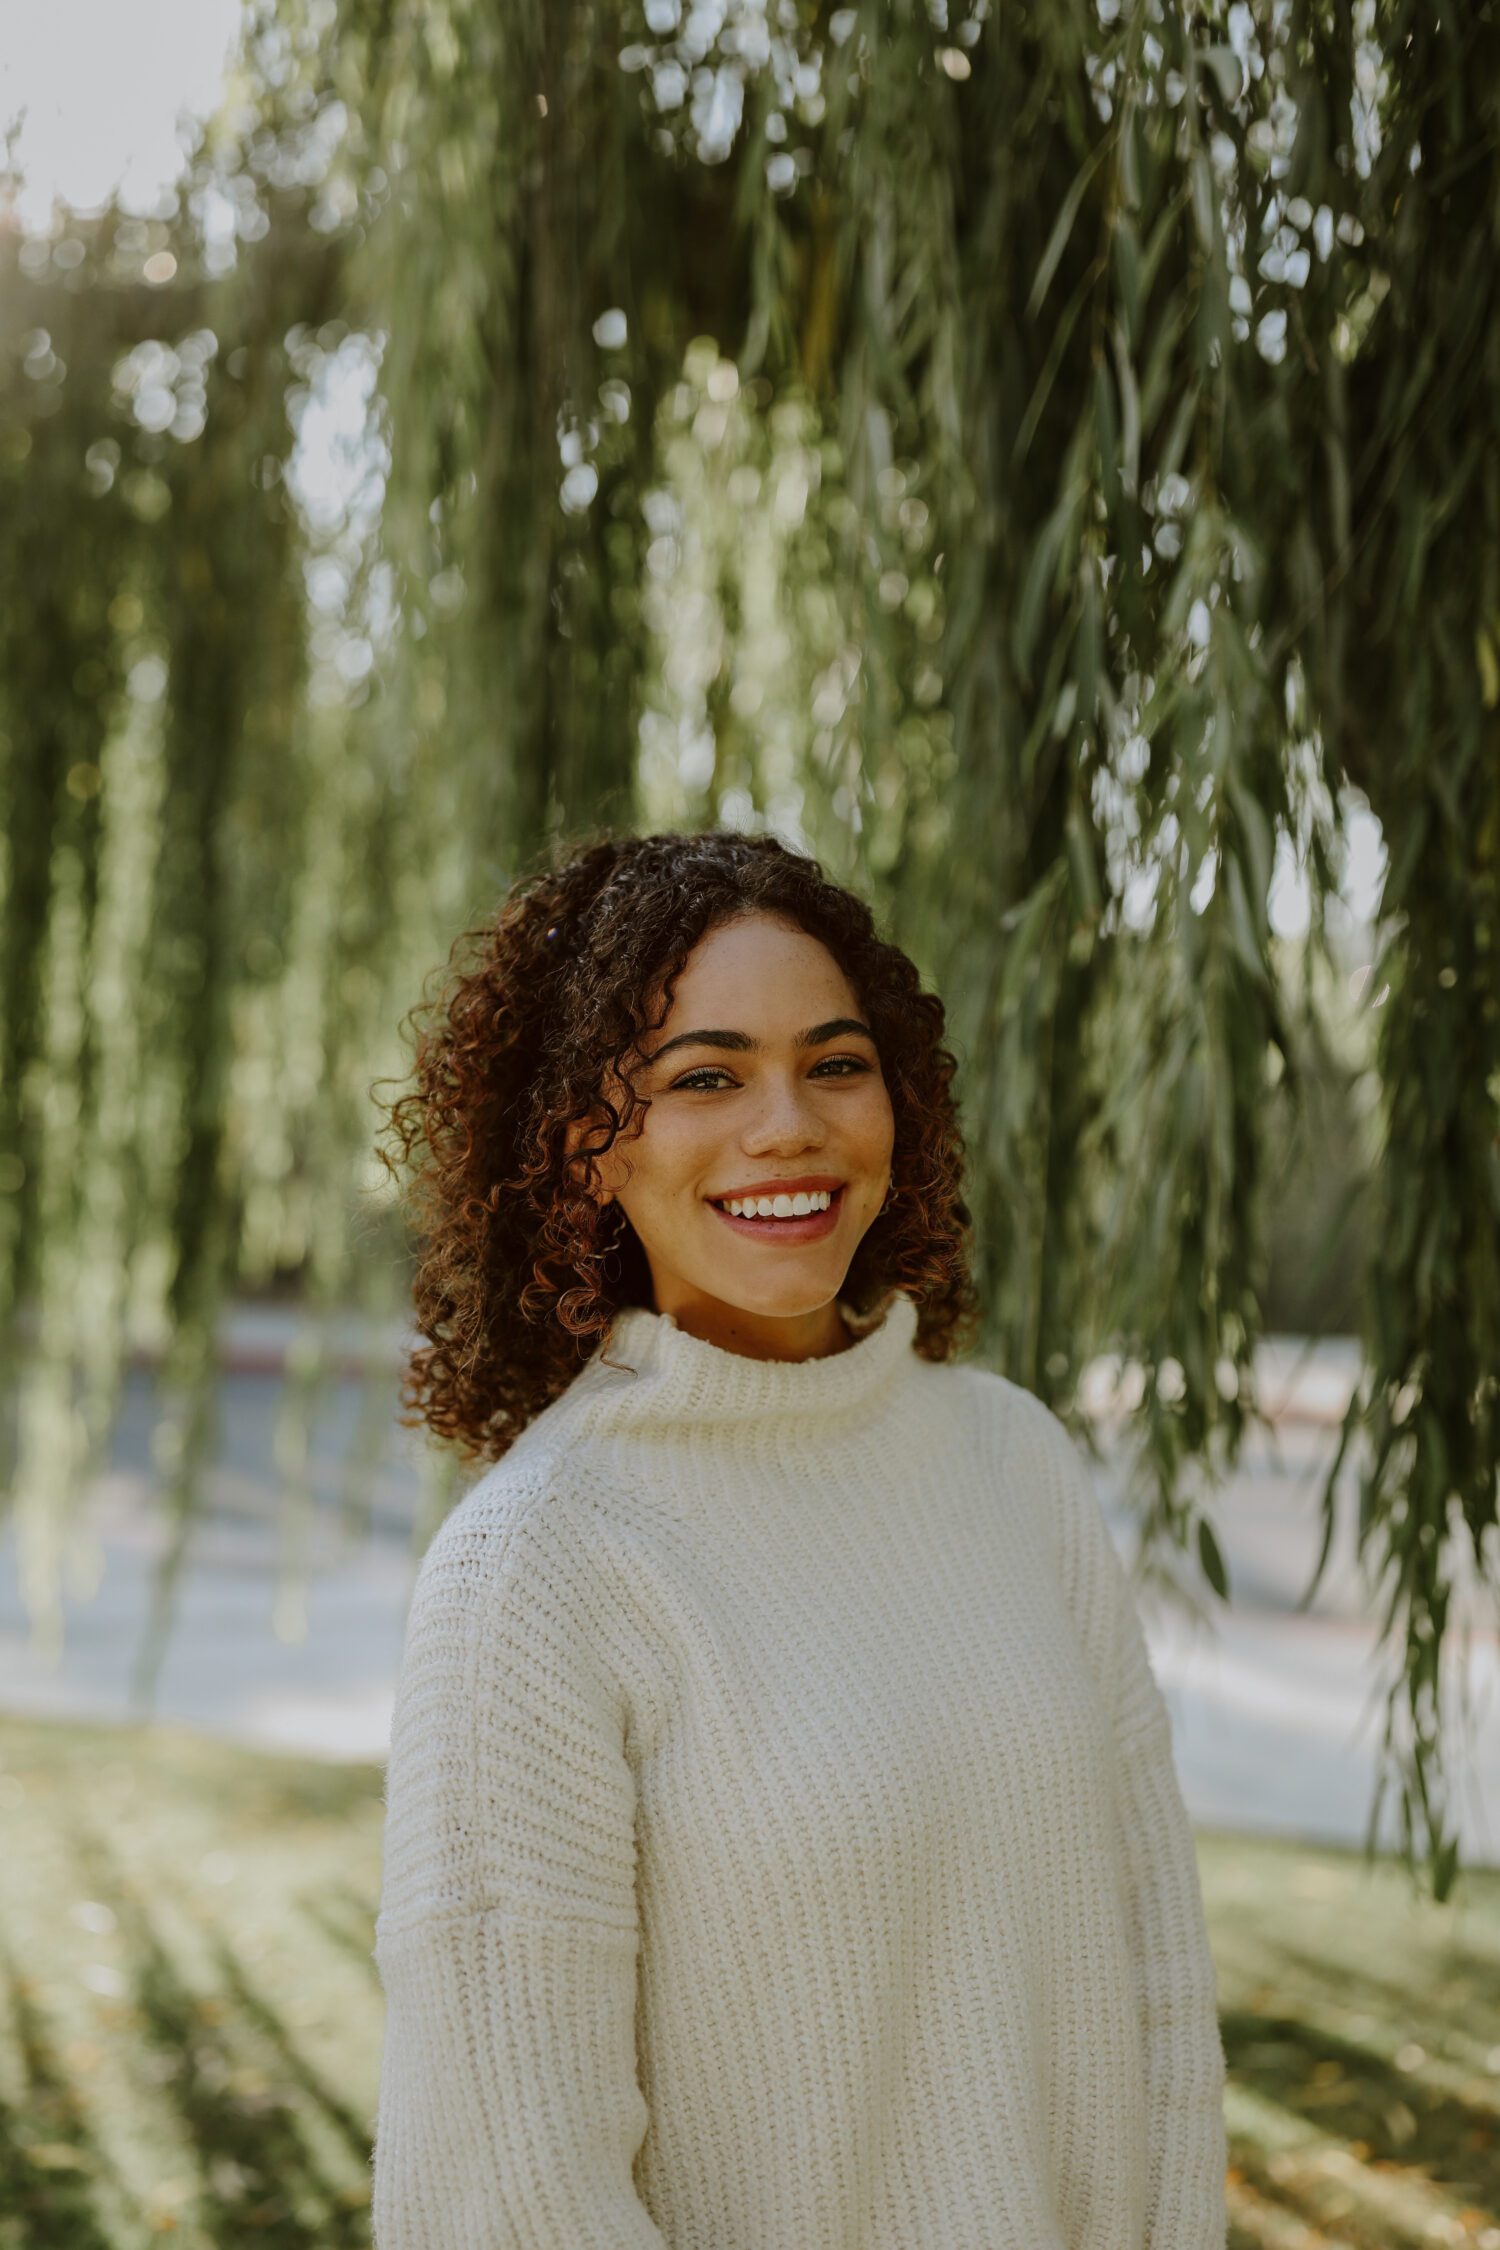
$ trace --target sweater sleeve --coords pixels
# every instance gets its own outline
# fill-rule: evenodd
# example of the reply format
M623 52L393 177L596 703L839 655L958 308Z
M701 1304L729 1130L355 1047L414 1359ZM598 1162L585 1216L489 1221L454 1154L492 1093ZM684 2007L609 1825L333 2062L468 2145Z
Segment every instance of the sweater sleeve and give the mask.
M374 1955L387 2006L373 2155L372 2220L375 2250L662 2250L662 2237L633 2188L632 2166L649 2122L634 2053L637 1947L633 1782L620 1697L598 1655L601 1638L589 1574L545 1492L504 1476L481 1481L438 1530L416 1575L397 1685L385 1790L384 1860Z
M1065 1565L1087 1646L1097 1649L1114 1728L1118 1797L1135 1966L1147 2063L1148 2120L1146 2250L1224 2250L1228 2228L1226 2177L1228 2157L1224 2112L1226 2068L1218 2017L1216 1981L1192 1831L1174 1763L1170 1714L1154 1675L1127 1573L1114 1544L1089 1472L1064 1426L1049 1412L1061 1491Z

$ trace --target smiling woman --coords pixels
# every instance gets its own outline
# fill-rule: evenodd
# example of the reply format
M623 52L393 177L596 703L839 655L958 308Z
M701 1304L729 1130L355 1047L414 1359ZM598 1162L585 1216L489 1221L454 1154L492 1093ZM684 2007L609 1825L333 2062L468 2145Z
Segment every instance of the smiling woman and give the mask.
M432 1427L494 1457L422 1557L396 1692L376 1959L388 2005L372 2183L375 2250L1222 2250L1226 2232L1223 2050L1192 1836L1174 1774L1169 1720L1102 1513L1062 1426L1034 1397L953 1352L972 1305L943 1009L858 900L774 840L712 833L595 844L510 896L441 1006L399 1123L428 1150L414 1399Z
M646 1305L691 1332L752 1357L802 1359L837 1351L897 1286L913 1298L921 1355L950 1358L972 1332L977 1308L969 1267L969 1222L943 1007L905 954L879 937L866 904L774 838L711 831L586 843L513 889L494 916L456 944L447 988L425 1008L412 1088L390 1106L389 1166L407 1172L407 1199L424 1241L413 1293L419 1343L408 1367L405 1400L426 1426L470 1455L495 1460L573 1379L622 1307ZM827 1191L827 1213L777 1213L775 1197Z

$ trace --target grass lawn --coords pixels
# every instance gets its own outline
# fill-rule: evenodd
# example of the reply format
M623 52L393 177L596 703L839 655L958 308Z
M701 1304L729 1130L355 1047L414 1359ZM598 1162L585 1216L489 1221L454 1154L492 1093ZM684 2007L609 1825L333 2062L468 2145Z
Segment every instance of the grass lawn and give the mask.
M119 1729L0 1718L0 2250L132 2250L170 2236L184 2250L255 2244L290 2250L368 2245L370 2150L384 2009L371 1955L382 1824L379 1769L243 1751L163 1727ZM1231 2248L1456 2243L1500 2249L1500 1873L1468 1874L1444 1909L1419 1904L1393 1862L1366 1870L1357 1854L1206 1833L1199 1840L1229 2066Z

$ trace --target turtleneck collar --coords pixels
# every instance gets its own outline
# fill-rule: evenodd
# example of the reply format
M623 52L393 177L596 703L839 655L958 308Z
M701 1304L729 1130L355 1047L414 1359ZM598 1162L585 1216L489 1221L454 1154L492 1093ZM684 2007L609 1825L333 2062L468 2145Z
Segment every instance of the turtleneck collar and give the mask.
M782 1433L800 1416L822 1427L845 1414L869 1412L915 1364L912 1348L918 1317L914 1299L897 1290L867 1325L840 1302L839 1310L856 1340L837 1353L798 1362L756 1359L725 1349L680 1329L673 1317L642 1306L628 1306L615 1315L606 1344L596 1352L571 1389L601 1411L610 1428L653 1429L693 1425L772 1427Z

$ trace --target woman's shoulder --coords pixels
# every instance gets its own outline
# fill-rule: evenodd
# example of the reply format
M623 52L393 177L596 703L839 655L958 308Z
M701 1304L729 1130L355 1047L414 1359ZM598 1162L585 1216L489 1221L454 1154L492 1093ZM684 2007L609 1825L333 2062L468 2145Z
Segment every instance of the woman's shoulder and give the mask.
M528 1429L499 1461L486 1465L450 1509L428 1541L417 1570L413 1599L430 1599L440 1585L460 1578L475 1591L516 1575L528 1566L546 1568L547 1557L572 1543L577 1506L577 1479L571 1474L567 1449L559 1443L540 1442Z
M962 1380L974 1403L975 1409L989 1428L1006 1432L1012 1439L1023 1439L1050 1452L1073 1443L1061 1418L1036 1394L1018 1382L989 1367L972 1362L954 1362L947 1372Z
M1104 1523L1085 1448L1061 1416L1036 1393L991 1369L966 1364L954 1369L965 1377L976 1411L987 1472L1009 1492L1025 1494L1057 1533L1069 1553L1079 1538L1092 1539Z

